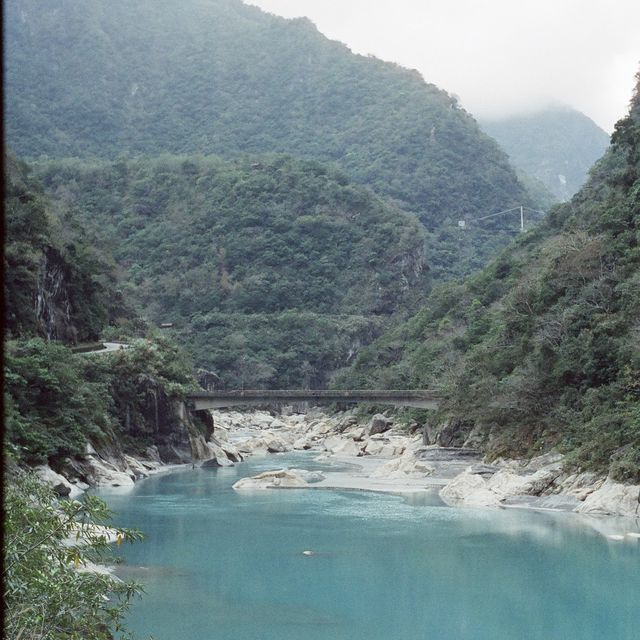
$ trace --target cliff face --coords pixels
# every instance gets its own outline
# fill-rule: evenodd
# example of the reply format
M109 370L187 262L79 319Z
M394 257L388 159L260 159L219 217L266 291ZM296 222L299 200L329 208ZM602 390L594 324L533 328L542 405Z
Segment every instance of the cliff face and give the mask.
M207 459L212 456L207 451L206 443L212 435L214 430L213 420L208 412L190 412L183 401L170 396L162 384L143 374L139 378L139 387L142 391L138 400L132 403L118 395L114 396L114 401L125 423L120 425L129 440L132 454L140 450L140 445L135 443L150 443L149 446L156 447L160 460L164 463L181 463ZM118 439L113 440L118 444Z
M43 253L38 270L34 309L36 326L39 333L49 340L59 340L73 344L77 342L77 328L72 324L71 313L71 303L68 294L64 262L58 254L51 247Z
M105 326L131 320L134 316L117 287L112 261L96 249L96 243L67 211L64 220L59 219L37 182L30 177L29 168L10 154L5 154L5 246L4 265L5 323L9 335L14 337L38 335L48 340L57 340L69 344L96 339Z
M150 412L143 423L137 426L146 428L144 436L131 432L124 438L115 432L98 443L87 442L83 451L60 459L53 466L73 486L77 487L106 485L113 486L130 485L165 465L201 462L213 459L220 453L209 441L213 433L213 420L208 412L190 413L182 401L169 401L165 396ZM224 455L224 460L232 461Z

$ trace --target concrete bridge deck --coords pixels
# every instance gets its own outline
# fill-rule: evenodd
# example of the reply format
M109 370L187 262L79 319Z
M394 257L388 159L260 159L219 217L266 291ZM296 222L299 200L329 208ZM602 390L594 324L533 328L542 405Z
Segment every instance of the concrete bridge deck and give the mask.
M287 403L298 402L325 403L329 402L352 403L366 403L434 409L438 408L439 395L436 391L428 390L241 390L222 390L220 391L205 391L189 394L187 398L192 410L202 410L238 406L262 405L272 403Z

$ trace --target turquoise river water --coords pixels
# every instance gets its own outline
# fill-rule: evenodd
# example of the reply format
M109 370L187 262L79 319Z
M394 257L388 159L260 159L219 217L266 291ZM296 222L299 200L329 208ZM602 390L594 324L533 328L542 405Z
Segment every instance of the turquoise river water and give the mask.
M168 640L637 640L640 636L640 541L610 542L571 514L553 514L510 510L458 509L443 506L436 495L418 500L376 493L314 489L238 493L230 487L238 478L286 465L308 468L323 468L303 454L254 459L226 469L186 469L151 477L126 492L101 492L114 511L117 525L140 528L146 535L144 542L126 547L119 574L145 582L146 595L134 602L127 625L141 637Z

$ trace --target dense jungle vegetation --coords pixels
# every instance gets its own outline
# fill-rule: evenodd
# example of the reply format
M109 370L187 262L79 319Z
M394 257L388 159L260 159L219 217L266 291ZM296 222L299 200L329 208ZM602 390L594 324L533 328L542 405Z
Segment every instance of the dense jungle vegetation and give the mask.
M57 215L81 219L93 244L113 253L126 282L117 289L132 296L152 323L173 322L175 335L201 365L218 371L230 386L323 386L332 371L349 363L358 349L379 334L394 315L415 309L432 281L477 270L517 233L517 218L493 218L460 230L457 222L531 200L501 151L449 94L424 81L417 72L350 52L344 45L324 38L308 20L287 21L234 0L95 2L8 0L5 9L6 103L5 118L8 141L22 157L35 161ZM418 216L421 230L407 213ZM94 321L93 336L103 319Z
M554 208L541 226L525 235L478 274L465 281L436 287L420 312L361 352L352 368L341 375L336 384L348 387L442 387L448 400L433 421L453 420L461 441L470 436L495 456L532 454L556 446L570 453L576 465L601 471L610 470L616 479L640 482L640 119L640 95L637 88L629 116L618 123L608 152L592 171L589 181L569 203Z
M110 162L60 161L39 166L39 173L60 216L75 212L103 239L124 271L128 284L149 319L157 323L173 323L176 337L189 347L199 365L217 371L231 387L268 385L278 387L323 386L332 370L344 365L361 343L369 342L399 309L411 308L426 292L431 280L425 265L425 233L417 220L362 187L351 184L345 175L313 161L299 161L283 155L228 163L216 157L164 157L160 159Z

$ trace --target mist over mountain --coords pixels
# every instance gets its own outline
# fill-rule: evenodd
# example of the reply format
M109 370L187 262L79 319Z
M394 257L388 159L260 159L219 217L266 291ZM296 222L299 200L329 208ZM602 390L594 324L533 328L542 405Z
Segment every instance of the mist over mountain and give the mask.
M480 122L482 128L495 139L508 154L515 167L541 183L560 201L568 201L586 181L589 169L604 153L609 143L609 135L584 114L570 107L552 107L535 113L492 120L484 119Z

